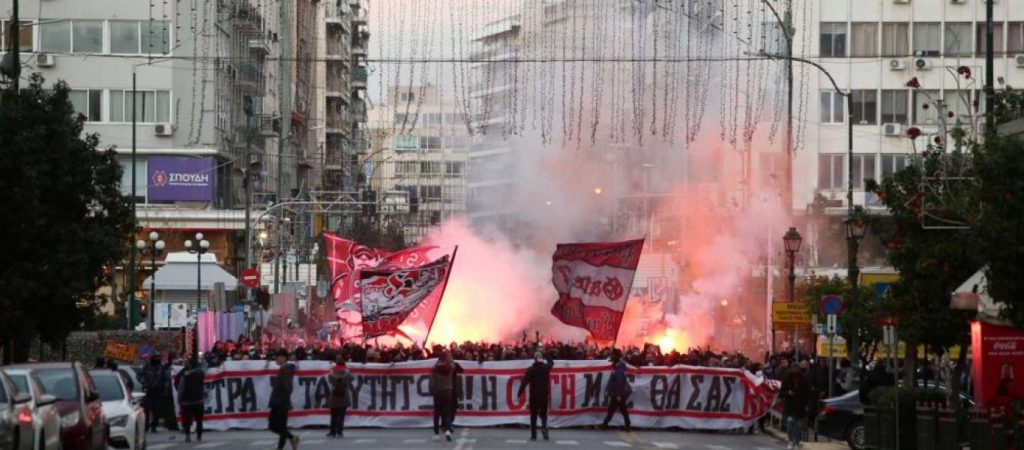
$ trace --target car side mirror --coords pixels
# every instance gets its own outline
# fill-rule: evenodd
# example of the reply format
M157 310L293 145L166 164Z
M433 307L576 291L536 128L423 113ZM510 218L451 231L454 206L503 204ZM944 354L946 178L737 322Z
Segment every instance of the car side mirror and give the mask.
M36 401L37 406L44 406L49 405L55 403L58 399L54 396L49 394L41 395L37 402Z
M14 403L17 404L22 404L27 403L31 401L31 397L29 394L25 393L19 393L14 396Z
M145 397L145 394L140 392L132 392L131 395L132 399L134 403L138 403L142 401Z
M88 402L92 402L100 399L98 392L94 390L91 390L87 392L86 397L86 401Z

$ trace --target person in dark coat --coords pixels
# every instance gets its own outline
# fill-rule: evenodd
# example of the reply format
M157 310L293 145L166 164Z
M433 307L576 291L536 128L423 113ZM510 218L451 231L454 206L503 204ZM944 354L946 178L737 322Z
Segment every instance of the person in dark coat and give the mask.
M299 437L291 434L288 428L288 411L292 409L291 398L293 387L293 380L295 373L295 366L288 362L289 353L285 350L280 350L276 356L276 363L280 368L278 374L271 380L271 392L269 404L270 411L269 420L269 429L279 435L277 450L283 450L286 442L290 442L292 450L298 450Z
M205 406L205 400L204 371L196 358L190 358L184 370L178 376L178 398L182 416L182 421L186 442L191 442L191 427L194 421L196 425L196 436L198 441L202 441L203 427L203 417Z
M441 354L431 372L429 380L429 391L433 399L433 422L434 440L439 440L440 429L444 429L447 441L452 441L453 423L455 414L457 365L453 361L450 353L445 352Z
M176 352L171 351L165 354L166 359L162 360L161 368L162 372L161 377L165 382L165 386L160 403L162 408L161 415L163 417L165 426L170 431L178 431L177 414L175 410L174 393L174 386L171 374L173 365L178 356Z
M142 371L141 381L145 395L143 403L147 419L146 429L150 432L155 432L164 408L163 402L164 394L169 388L170 380L166 378L158 355L154 355ZM165 426L170 427L166 423Z
M629 432L631 429L631 424L627 408L628 400L632 392L632 388L629 384L626 374L627 367L626 363L622 361L622 355L620 351L616 350L611 359L612 365L612 373L606 386L605 392L610 398L607 414L601 426L602 430L607 428L616 410L622 414L624 421L625 431Z
M542 363L543 357L542 352L538 351L534 354L534 362L526 371L518 392L519 398L523 397L529 386L529 400L530 420L531 440L537 440L537 418L540 417L542 424L541 430L544 439L549 440L548 427L548 413L550 394L550 373L554 363L553 359L549 356L546 361Z
M340 352L336 357L336 362L328 376L331 387L331 396L329 397L330 421L330 425L328 437L343 437L343 431L346 411L350 404L350 393L351 373L347 368L345 362L345 358Z
M779 394L783 403L783 414L788 434L788 444L787 448L791 450L800 446L803 430L803 426L810 400L810 386L801 369L793 368L782 384Z

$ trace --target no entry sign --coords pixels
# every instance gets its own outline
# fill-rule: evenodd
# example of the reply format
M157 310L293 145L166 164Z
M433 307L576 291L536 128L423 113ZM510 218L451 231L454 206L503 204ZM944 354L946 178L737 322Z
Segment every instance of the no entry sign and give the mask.
M241 279L242 285L248 288L257 288L260 283L260 273L254 268L247 268L242 271L241 275Z

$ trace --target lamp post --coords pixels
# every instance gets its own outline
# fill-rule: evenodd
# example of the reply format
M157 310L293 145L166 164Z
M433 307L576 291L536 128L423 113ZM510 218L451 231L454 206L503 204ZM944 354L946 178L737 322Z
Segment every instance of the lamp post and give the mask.
M847 232L846 236L848 247L848 279L851 289L850 302L858 302L858 289L859 269L857 260L857 256L859 241L865 236L866 230L866 223L862 220L855 218L851 208L845 223ZM857 369L859 362L859 330L853 330L849 347L850 351L849 356L853 367ZM854 372L859 374L859 369Z
M136 247L142 257L148 253L151 258L151 265L152 271L150 287L150 293L148 301L147 316L147 329L151 331L155 329L155 312L154 308L155 296L156 264L156 257L165 249L165 242L159 239L159 234L153 230L148 236L149 242L139 239L136 243Z
M783 237L784 246L788 259L789 264L788 285L788 301L791 303L795 302L795 284L796 280L795 269L795 258L796 254L799 250L802 243L802 237L795 227L790 227ZM795 326L793 336L794 348L797 348L797 355L799 355L799 350L796 345L797 337L797 329Z
M193 357L198 358L199 350L199 333L198 329L199 321L199 314L201 306L201 271L202 257L209 249L209 241L205 240L202 233L195 233L196 244L194 248L192 240L186 240L184 244L187 252L197 255L197 291L196 318L195 327L193 335Z

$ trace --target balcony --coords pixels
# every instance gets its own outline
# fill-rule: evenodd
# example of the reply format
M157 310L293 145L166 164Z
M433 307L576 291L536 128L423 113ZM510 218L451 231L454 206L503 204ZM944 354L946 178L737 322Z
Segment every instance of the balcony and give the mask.
M332 70L327 73L326 86L327 96L332 97L340 97L347 102L350 88L349 77L347 73L335 70Z
M326 125L326 131L329 133L346 133L349 131L350 127L351 116L347 112L339 113L332 112L327 114Z
M338 24L345 28L347 28L351 22L352 10L347 2L333 3L329 1L326 5L325 20L328 24Z
M368 76L368 72L366 66L359 66L353 69L351 79L351 85L353 89L366 89L366 87Z
M365 123L367 120L367 110L365 102L361 100L357 100L352 104L351 115L351 120L354 122L360 122Z
M233 21L235 26L240 32L250 34L257 35L262 34L262 27L263 19L256 7L251 6L244 4L239 4L233 15Z
M263 73L259 66L252 64L242 64L237 70L237 76L236 80L240 88L242 88L244 92L256 93L261 89L263 80Z
M347 62L351 57L351 52L349 46L348 39L345 38L346 34L329 31L326 41L327 41L326 57L330 60L339 60Z
M265 56L269 55L269 47L265 38L261 38L248 39L248 47L251 54Z
M367 23L367 19L368 13L366 8L358 4L358 1L356 7L352 8L352 23L356 25L365 24Z

